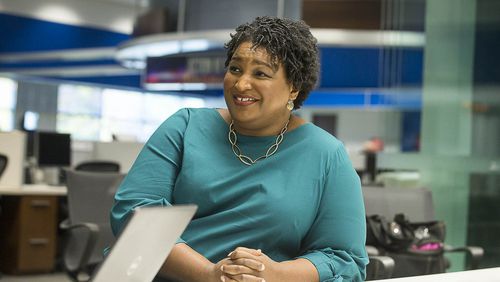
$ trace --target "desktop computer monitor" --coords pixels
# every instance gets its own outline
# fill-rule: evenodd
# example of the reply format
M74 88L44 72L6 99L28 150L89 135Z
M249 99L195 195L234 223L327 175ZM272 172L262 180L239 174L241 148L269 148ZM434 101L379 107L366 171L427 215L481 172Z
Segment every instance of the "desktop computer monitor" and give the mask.
M34 132L33 141L34 148L33 153L37 161L38 167L57 167L70 166L71 162L71 135L62 133L52 132L46 132L38 131Z

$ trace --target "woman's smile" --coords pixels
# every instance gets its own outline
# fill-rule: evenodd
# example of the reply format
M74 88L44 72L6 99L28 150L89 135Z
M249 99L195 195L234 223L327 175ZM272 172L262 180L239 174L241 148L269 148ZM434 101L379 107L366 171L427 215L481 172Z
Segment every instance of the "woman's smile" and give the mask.
M244 96L235 96L237 95L233 96L235 105L240 106L247 106L252 105L258 101L258 99L252 97Z

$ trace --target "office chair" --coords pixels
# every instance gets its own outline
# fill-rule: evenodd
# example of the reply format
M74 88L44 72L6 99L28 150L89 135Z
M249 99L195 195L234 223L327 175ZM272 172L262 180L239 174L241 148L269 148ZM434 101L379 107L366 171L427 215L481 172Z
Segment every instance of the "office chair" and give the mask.
M5 155L0 153L0 180L8 164L8 157ZM0 215L2 212L1 199L1 195L0 198ZM1 274L0 272L0 276L1 278Z
M6 168L8 164L8 157L5 155L0 153L0 179L2 175Z
M436 220L435 215L431 191L425 188L374 187L363 186L363 191L366 213L368 215L380 215L389 220L393 219L395 214L404 213L413 222L430 222ZM393 277L401 277L445 272L450 265L444 255L433 257L422 258L411 254L401 254L392 252L371 246L367 246L368 254L374 256L380 255L393 257L395 264ZM444 252L460 252L464 253L470 258L467 262L466 269L476 269L483 255L483 250L481 247L469 246L457 247L445 246Z
M90 161L85 161L78 164L74 169L77 171L100 172L116 172L116 173L120 172L120 166L117 162L102 160L94 160ZM64 219L68 217L68 204L66 198L60 198L59 204L60 218ZM66 170L62 170L60 177L60 183L66 183Z
M76 165L75 170L79 171L100 172L119 172L120 170L120 164L116 162L112 161L98 160L94 160L92 161L87 161L80 163Z
M367 247L367 252L372 255L368 255L370 261L366 269L366 277L365 281L375 280L386 279L392 278L393 272L394 272L395 262L391 257L387 256L382 256L371 254L374 253L368 249L371 247Z
M109 219L109 213L112 207L116 190L123 178L125 174L115 173L107 173L89 172L70 170L66 170L67 183L68 195L67 193L69 217L60 224L60 227L63 231L63 237L65 242L63 250L63 265L69 277L75 281L88 281L94 269L104 259L103 254L104 248L111 245L114 239L111 229Z
M1 179L2 175L6 168L8 163L8 159L6 155L0 154L0 177ZM1 195L0 198L0 213L2 212L1 203ZM0 279L2 278L2 274L0 271Z

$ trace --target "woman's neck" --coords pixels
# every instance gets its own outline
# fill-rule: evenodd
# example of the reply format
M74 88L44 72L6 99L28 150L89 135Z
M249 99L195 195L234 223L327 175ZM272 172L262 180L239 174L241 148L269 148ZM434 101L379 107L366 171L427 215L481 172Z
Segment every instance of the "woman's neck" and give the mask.
M269 128L271 127L262 128L247 128L236 123L234 125L235 130L239 133L244 135L251 136L271 136L279 134L287 122L288 120L287 133L297 128L306 123L306 121L299 117L291 114L288 119L286 118L279 122L279 127L278 125L278 120L275 127ZM233 121L229 112L227 109L218 109L218 111L221 116L228 125Z

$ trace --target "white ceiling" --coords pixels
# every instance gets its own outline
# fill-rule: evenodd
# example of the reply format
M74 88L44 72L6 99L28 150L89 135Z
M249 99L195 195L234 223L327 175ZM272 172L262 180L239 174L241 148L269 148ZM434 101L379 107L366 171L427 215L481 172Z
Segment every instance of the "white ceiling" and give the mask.
M146 7L150 6L149 5L149 0L93 0L91 1L100 2L104 2L113 3L131 6Z
M133 24L138 14L140 14L145 7L137 5L148 2L150 1L138 0L39 0L35 1L31 0L24 0L6 1L0 0L0 12L4 12L49 21L66 24L94 27L118 32L128 34L132 33Z

